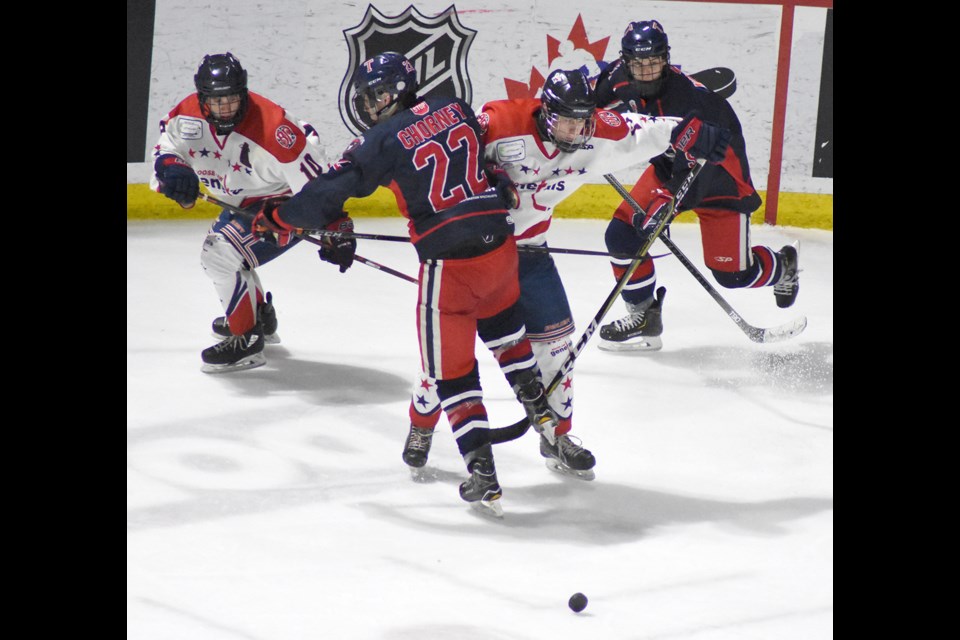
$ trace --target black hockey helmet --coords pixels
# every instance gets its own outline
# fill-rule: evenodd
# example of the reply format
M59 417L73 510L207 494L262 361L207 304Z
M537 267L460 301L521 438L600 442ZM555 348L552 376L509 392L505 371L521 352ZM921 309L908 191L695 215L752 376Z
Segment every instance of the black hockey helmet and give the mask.
M197 93L201 111L207 121L215 126L220 134L229 133L244 117L248 104L247 73L233 54L229 52L222 54L211 54L204 57L194 78ZM240 107L230 119L222 119L213 114L206 102L208 98L225 96L239 95L241 99Z
M621 40L621 56L631 78L632 84L644 98L656 97L664 80L666 67L670 62L668 37L662 25L656 20L632 22L628 25ZM649 80L638 80L629 70L630 60L640 60L653 57L662 57L664 64L663 69L657 78Z
M549 140L564 152L571 152L583 147L592 137L596 128L595 112L597 105L597 97L586 75L579 69L572 70L555 70L548 75L541 93L541 108L536 119L541 138ZM567 125L561 125L560 117L582 121L579 130L568 129Z
M396 52L386 52L374 56L360 64L353 76L352 83L354 94L352 99L357 116L367 129L387 119L400 110L412 106L417 100L416 92L419 86L416 69L404 55ZM392 98L388 104L381 106L386 96ZM367 105L374 111L373 116L367 109Z

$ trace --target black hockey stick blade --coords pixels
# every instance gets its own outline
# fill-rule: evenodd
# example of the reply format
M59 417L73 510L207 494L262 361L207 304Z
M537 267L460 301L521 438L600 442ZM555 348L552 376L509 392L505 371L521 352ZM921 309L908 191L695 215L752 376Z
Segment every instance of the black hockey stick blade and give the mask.
M715 93L726 99L735 93L737 86L735 72L731 69L723 67L716 67L707 69L687 75L693 79L702 84Z
M526 417L513 424L505 427L490 429L490 444L499 444L517 439L525 434L531 426L529 421Z

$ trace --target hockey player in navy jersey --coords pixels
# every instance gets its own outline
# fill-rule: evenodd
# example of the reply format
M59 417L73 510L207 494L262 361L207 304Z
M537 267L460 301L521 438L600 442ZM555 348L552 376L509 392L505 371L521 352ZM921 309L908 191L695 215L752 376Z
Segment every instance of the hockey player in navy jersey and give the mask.
M265 292L256 269L291 249L300 239L281 246L259 240L252 234L250 221L264 199L289 196L329 166L315 129L266 98L248 90L247 72L232 53L205 55L194 77L196 92L185 98L161 120L151 187L187 209L195 205L201 183L219 199L235 207L250 208L251 214L245 218L225 208L205 237L200 264L213 283L226 315L214 319L212 329L221 340L201 353L203 371L209 373L236 371L265 365L264 343L279 343L276 314L270 292Z
M783 309L793 304L799 292L797 247L788 245L777 251L762 245L750 246L750 214L759 208L761 200L752 183L741 124L729 103L670 64L668 37L658 20L630 22L621 40L621 58L605 68L595 83L599 104L612 110L660 116L682 116L695 112L701 119L719 124L733 133L729 147L721 163L705 165L682 201L677 204L676 213L692 209L699 218L704 260L718 283L727 288L751 288L772 286L777 305ZM599 348L612 351L661 349L662 345L662 292L655 299L656 277L653 260L642 262L621 294L629 315L601 327ZM687 172L676 170L674 154L669 152L654 159L631 190L632 196L650 216L667 205ZM632 208L624 201L615 212L605 235L609 252L631 254L641 247L645 221L636 219ZM618 279L625 271L630 260L612 260L613 272Z
M354 74L352 88L357 111L370 129L351 144L331 170L305 185L294 197L278 206L267 204L255 221L281 238L295 228L318 229L333 225L352 229L342 211L346 198L370 196L380 185L394 191L401 213L407 218L410 237L420 259L419 292L416 315L422 368L437 381L439 397L471 477L459 486L461 498L499 514L502 491L497 478L475 351L477 334L494 355L536 430L553 436L557 418L547 404L540 375L519 309L518 258L512 223L503 198L484 170L484 148L476 115L467 103L457 98L418 98L417 74L411 62L400 53L388 52L364 61Z

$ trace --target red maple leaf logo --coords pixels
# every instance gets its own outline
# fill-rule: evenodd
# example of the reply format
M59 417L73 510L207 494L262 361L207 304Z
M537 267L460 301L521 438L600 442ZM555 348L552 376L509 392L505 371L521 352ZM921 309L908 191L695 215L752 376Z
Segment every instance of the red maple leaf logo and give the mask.
M581 15L579 13L567 39L573 46L571 51L583 51L591 56L594 62L602 62L610 35L594 42L589 41ZM528 83L504 77L504 83L508 99L532 98L537 96L545 81L545 76L534 66L531 71ZM565 56L561 49L564 42L547 35L547 45L548 67L552 66L555 60L571 56Z

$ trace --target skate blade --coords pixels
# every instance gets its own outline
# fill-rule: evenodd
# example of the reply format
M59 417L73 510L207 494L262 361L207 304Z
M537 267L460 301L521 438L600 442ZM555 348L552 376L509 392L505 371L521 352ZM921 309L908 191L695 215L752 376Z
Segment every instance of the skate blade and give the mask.
M499 497L493 500L482 500L469 503L471 508L478 513L485 516L501 519L503 518L503 511Z
M429 483L436 482L439 478L439 474L436 469L425 467L409 467L412 481L418 483Z
M651 337L643 337L640 339L633 338L634 341L614 342L601 339L598 345L598 349L610 352L636 352L657 351L662 348L662 340L658 335Z
M202 372L210 374L228 373L233 372L256 368L266 364L266 360L262 352L240 360L235 363L220 365L204 363L201 368Z
M593 469L583 470L575 470L555 459L548 458L544 461L547 468L556 473L586 481L591 481L595 479L595 473Z

